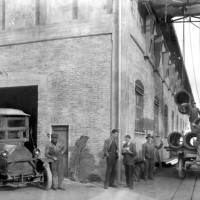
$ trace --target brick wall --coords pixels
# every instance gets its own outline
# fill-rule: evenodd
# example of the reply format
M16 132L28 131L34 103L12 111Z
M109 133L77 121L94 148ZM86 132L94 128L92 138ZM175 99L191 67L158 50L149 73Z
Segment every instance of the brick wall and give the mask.
M75 141L82 135L89 136L88 146L94 156L96 165L99 165L104 139L108 137L110 132L110 99L111 93L110 89L111 85L111 55L112 51L111 34L107 35L103 35L70 39L66 39L26 44L7 46L0 48L1 53L0 56L1 61L0 68L13 76L17 75L21 72L29 74L29 79L31 79L31 74L40 76L41 74L46 76L46 80L42 79L38 81L39 88L38 105L38 145L44 153L44 146L48 139L47 134L51 132L51 124L57 124L70 125L69 147L75 146ZM28 84L27 77L20 76L20 80L23 85ZM4 77L8 82L13 78L10 76ZM2 80L0 79L0 85Z
M122 14L123 12L122 25L123 23L122 36L122 68L122 85L123 89L122 102L123 111L122 120L122 140L125 134L130 134L133 138L133 140L136 144L137 150L140 155L141 153L142 144L146 141L145 136L146 132L153 134L154 130L154 97L158 95L159 101L159 133L160 137L156 137L155 140L156 144L160 143L160 139L164 139L164 145L168 146L167 142L167 138L164 137L165 126L164 121L164 106L167 105L168 107L168 134L172 131L171 126L171 114L173 110L175 115L174 121L175 129L176 127L176 116L179 115L179 125L180 123L180 118L188 124L188 116L184 116L179 113L176 105L174 101L174 97L171 92L163 82L157 72L154 72L154 69L152 65L148 60L144 58L146 51L145 40L145 36L141 28L140 20L140 16L137 10L137 3L133 3L133 7L131 11L129 2L123 1ZM144 133L139 133L135 132L135 81L138 79L143 83L144 87L144 111L143 115L144 121ZM161 157L166 158L170 155L163 149L161 152ZM178 131L181 131L180 125ZM162 72L162 68L160 71Z

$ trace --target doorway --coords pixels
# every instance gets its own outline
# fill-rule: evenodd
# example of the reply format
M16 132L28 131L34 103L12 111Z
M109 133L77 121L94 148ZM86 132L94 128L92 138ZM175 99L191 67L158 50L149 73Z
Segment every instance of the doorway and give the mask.
M64 154L64 176L67 177L69 176L68 159L68 142L69 130L69 126L67 125L52 125L52 133L57 133L59 137L58 138L58 143L61 143L65 145L66 149L65 153Z
M10 108L22 110L22 111L30 115L29 122L30 129L32 133L29 137L29 142L26 142L25 145L31 152L33 151L34 147L37 147L37 134L38 106L38 87L37 85L33 85L31 86L26 86L6 87L1 87L0 90L0 108Z

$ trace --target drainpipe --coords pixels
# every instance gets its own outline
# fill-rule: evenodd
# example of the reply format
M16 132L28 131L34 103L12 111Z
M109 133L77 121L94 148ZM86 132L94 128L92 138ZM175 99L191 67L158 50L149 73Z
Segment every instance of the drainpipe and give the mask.
M118 183L122 182L121 181L121 167L122 161L121 163L122 158L121 151L122 140L121 127L121 48L121 29L122 23L121 19L122 5L122 0L118 0L118 8L117 17L118 21L117 26L118 34L118 47L117 51L118 55L118 129L119 133L118 137L119 143L119 153L118 170Z

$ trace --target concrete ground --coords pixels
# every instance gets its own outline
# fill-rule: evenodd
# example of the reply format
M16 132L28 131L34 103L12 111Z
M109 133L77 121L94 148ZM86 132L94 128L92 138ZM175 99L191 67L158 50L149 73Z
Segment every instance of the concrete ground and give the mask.
M104 189L102 183L91 183L83 184L66 179L64 183L66 190L64 191L59 190L57 191L51 190L47 191L41 190L38 186L30 185L25 186L16 188L5 186L0 187L0 199L3 200L43 200L108 200L134 200L132 199L139 200L180 200L199 200L200 196L199 188L200 184L200 178L196 174L192 173L187 174L184 180L177 178L177 172L174 166L173 168L164 168L156 173L154 181L148 181L140 180L140 182L136 182L133 190L128 189L130 188L125 188L123 184L119 185L118 188L114 188Z

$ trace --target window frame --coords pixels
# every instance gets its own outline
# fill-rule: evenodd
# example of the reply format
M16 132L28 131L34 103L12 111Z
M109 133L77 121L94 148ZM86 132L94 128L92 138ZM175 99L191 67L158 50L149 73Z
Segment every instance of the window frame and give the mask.
M136 80L135 83L135 131L140 133L144 133L144 123L143 119L144 109L144 87L141 81L140 80Z

